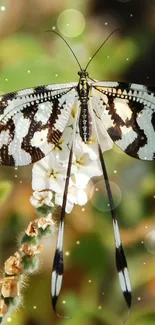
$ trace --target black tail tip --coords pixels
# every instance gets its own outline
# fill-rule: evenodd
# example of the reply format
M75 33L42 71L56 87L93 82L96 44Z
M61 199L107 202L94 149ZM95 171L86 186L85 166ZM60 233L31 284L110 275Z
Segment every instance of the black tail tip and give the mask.
M51 301L52 299L52 305L54 312L58 318L64 319L68 319L73 317L67 316L63 316L59 314L56 312L56 308L58 296L54 295L56 296L52 296Z
M131 292L127 291L125 291L123 292L125 299L126 303L129 309L131 308L132 301L132 297Z
M54 311L56 314L56 306L58 297L56 295L51 297L52 305Z

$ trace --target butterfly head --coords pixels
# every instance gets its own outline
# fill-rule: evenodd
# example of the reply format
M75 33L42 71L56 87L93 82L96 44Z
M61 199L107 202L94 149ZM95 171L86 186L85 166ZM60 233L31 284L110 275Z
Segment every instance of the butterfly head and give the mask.
M82 69L78 72L78 74L80 77L80 79L85 79L89 77L88 72L86 70Z

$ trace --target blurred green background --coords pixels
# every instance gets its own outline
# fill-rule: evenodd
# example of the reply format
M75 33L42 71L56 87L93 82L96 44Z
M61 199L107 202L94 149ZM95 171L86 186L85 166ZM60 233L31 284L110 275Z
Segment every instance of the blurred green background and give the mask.
M0 0L0 94L29 87L40 85L78 80L77 72L78 67L72 55L62 40L54 34L44 32L54 26L63 34L80 60L81 65L85 66L91 56L108 34L116 28L120 28L119 32L112 36L92 62L89 68L90 75L93 79L106 80L127 80L144 84L155 84L154 42L155 26L155 2L144 0L93 0L89 1L51 0ZM107 202L104 190L104 181L101 185L102 178L94 178L88 188L88 194L94 190L94 194L84 208L75 207L72 213L66 217L65 238L65 273L61 295L59 301L58 308L65 315L72 315L71 319L57 319L51 308L50 287L51 270L56 240L56 235L44 241L44 249L41 255L41 263L39 272L29 278L23 292L23 305L5 321L14 325L46 325L50 324L73 325L107 325L122 324L127 314L126 307L119 287L115 264L114 244L111 217L109 211L106 211ZM155 195L155 166L153 162L144 162L133 159L123 153L114 146L113 150L105 153L105 159L112 186L113 194L117 204L117 213L121 231L121 235L128 261L133 291L133 305L131 315L128 321L128 325L150 325L155 323ZM0 219L0 259L1 269L6 258L16 251L19 236L30 220L36 217L35 211L29 203L29 198L32 192L31 185L31 165L30 167L12 168L1 167L0 180L0 202L1 206Z

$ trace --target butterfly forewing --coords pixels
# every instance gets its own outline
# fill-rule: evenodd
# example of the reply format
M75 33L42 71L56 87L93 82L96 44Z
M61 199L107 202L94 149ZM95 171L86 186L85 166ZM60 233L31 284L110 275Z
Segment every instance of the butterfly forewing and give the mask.
M51 151L53 147L59 140L64 130L71 113L72 108L75 100L75 83L68 84L50 85L27 89L12 93L10 93L0 97L0 161L1 165L14 166L24 166L35 162L41 159Z
M133 157L144 160L155 160L155 89L146 87L138 84L133 84L114 82L95 82L92 86L92 101L95 113L102 121L105 128L112 139L124 152Z

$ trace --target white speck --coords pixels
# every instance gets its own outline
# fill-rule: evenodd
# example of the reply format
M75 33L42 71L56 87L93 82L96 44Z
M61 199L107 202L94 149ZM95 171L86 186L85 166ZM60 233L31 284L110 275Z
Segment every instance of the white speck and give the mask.
M17 175L15 175L15 178L17 178Z
M1 6L0 9L1 11L5 11L6 9L6 7L5 6Z
M89 278L88 282L91 283L92 282Z
M68 252L67 250L65 253L66 256L69 256L70 254L69 250Z
M34 305L33 308L34 309L38 308Z
M137 300L140 301L141 299L141 297L138 297Z
M55 77L58 77L58 74L55 74Z
M145 230L146 229L149 227L145 226Z
M69 23L67 23L67 26L69 26Z
M153 197L155 200L155 195Z
M89 57L89 62L91 59L91 57Z
M126 61L129 61L129 58L126 58Z
M149 76L147 76L147 79L149 79Z
M67 302L64 300L61 302L64 304Z
M54 26L53 25L52 30L55 30L57 28Z
M96 188L95 191L98 191L98 188Z
M133 14L130 14L130 17L133 17Z
M7 321L9 324L12 320L12 318L10 317L9 318L8 316Z
M111 58L109 57L111 56L107 56L107 59Z
M105 22L105 25L108 25L108 22Z
M117 172L117 170L114 170L115 175Z
M79 245L80 243L80 241L77 241L76 244Z
M141 244L144 244L144 241L141 241Z
M30 73L32 71L29 70L26 72Z
M82 208L81 211L84 212L85 210L85 208Z
M22 181L20 181L20 184L22 184Z
M5 81L7 82L8 80L6 77Z
M98 309L102 309L102 306L98 306Z
M18 167L13 168L16 170L18 170Z
M146 265L146 262L143 262L144 265Z

